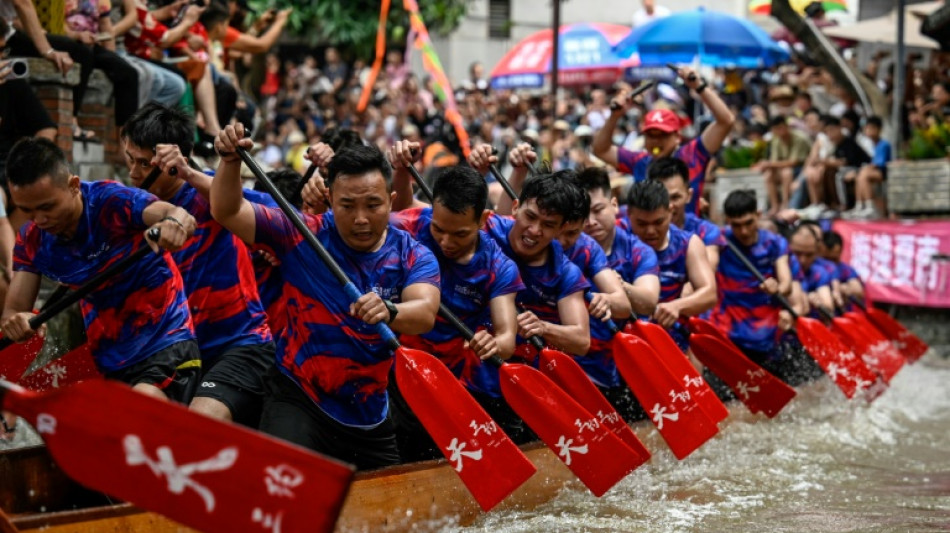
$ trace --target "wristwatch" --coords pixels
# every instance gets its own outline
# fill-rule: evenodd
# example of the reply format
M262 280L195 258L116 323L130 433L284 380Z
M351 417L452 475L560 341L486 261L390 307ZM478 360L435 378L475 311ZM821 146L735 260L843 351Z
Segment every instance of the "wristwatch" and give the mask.
M394 321L398 314L398 309L394 303L390 300L383 300L384 304L389 312L389 319L387 324L391 324Z
M707 87L708 85L706 81L702 80L700 85L695 89L696 94L701 94Z

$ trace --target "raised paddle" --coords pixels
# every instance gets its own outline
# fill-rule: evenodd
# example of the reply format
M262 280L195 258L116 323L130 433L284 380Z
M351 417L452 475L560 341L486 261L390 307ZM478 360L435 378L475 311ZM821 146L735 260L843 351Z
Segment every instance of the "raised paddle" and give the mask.
M630 95L626 96L628 101L632 99L653 87L656 83L654 81L650 81L640 85L632 91ZM611 102L610 107L611 111L615 111L621 109L622 106L614 102Z
M498 366L502 392L511 407L528 425L588 487L598 497L650 458L650 453L604 398L605 407L592 412L571 388L560 387L545 374L527 365L507 363L496 356L488 360ZM450 310L440 303L440 315L456 328L466 340L471 340L475 334ZM564 437L575 435L576 443L569 443ZM618 423L626 429L627 434L614 428ZM582 387L577 387L583 396L588 392ZM565 453L565 446L576 448ZM595 387L594 392L603 399ZM541 396L536 391L545 391Z
M524 470L522 455L510 453L505 441L511 442L484 410L469 394L444 364L430 354L402 346L393 331L382 321L374 326L384 341L394 352L396 383L414 413L449 462L455 464L455 470L480 506L486 511L502 500L511 490L500 480L511 474L517 480ZM262 183L281 209L341 285L349 301L355 301L362 295L336 261L308 228L302 219L243 147L237 147L236 151L258 180Z
M871 306L867 306L860 300L852 296L851 301L857 305L872 323L891 341L910 363L914 363L927 352L929 346L917 336L884 311Z
M690 317L689 321L691 333L689 338L690 346L696 357L728 386L752 413L762 413L771 418L777 415L796 395L795 390L749 359L720 331L711 323L698 317Z
M9 346L0 353L0 379L6 379L17 383L39 354L45 344L45 339L37 334L22 343L15 343ZM50 295L40 310L41 311L59 300L69 291L69 287L60 284Z
M230 533L240 531L332 531L354 473L349 466L270 437L193 413L178 405L148 397L118 383L95 379L45 393L34 393L0 379L0 406L26 419L39 432L63 472L84 485L164 515L188 527L211 533Z
M877 381L877 377L855 354L818 320L799 316L785 297L776 293L773 297L795 319L798 338L808 353L850 400L858 391L868 389ZM726 245L758 280L762 284L766 279L744 254L730 239L726 239Z

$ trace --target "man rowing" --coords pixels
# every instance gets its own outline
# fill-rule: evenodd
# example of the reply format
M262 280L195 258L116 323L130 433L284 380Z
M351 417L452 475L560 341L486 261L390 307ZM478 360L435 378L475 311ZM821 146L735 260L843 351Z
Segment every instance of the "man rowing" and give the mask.
M376 147L351 146L335 154L326 171L330 210L322 215L302 215L307 224L363 295L353 303L282 211L249 202L243 196L237 147L251 149L252 141L244 136L243 125L226 126L214 144L222 159L210 192L212 216L246 243L265 246L279 262L288 295L287 326L277 344L278 366L268 377L261 431L354 464L361 469L376 468L400 462L394 427L388 416L387 383L393 360L392 352L374 326L382 322L400 334L419 334L432 330L440 300L438 263L432 253L405 232L388 226L393 197L391 166Z
M199 383L200 355L181 277L168 250L178 251L195 232L196 221L185 209L157 199L154 195L110 181L84 182L69 172L64 152L49 140L31 139L20 141L11 151L6 166L12 198L30 219L19 231L14 251L14 274L4 308L2 329L5 337L20 342L37 333L28 325L43 275L74 289L147 243L158 253L145 255L134 267L115 276L80 301L86 334L96 366L107 378L122 381L135 390L154 397L189 404ZM161 236L156 244L144 237L146 228L158 228Z
M197 225L194 235L173 257L183 279L202 359L202 379L191 406L195 411L223 420L234 420L251 427L258 427L264 391L263 379L274 363L275 347L258 294L252 262L245 244L212 217L208 198L210 178L203 173L190 167L186 158L192 151L194 126L190 117L182 110L151 101L130 118L121 133L132 185L140 186L155 166L162 172L149 188L160 199L183 208L195 217Z
M612 138L618 122L630 109L633 103L627 96L627 91L622 91L612 100L611 113L604 126L595 135L592 146L594 155L624 173L632 174L636 182L647 180L647 169L654 158L674 156L688 164L688 185L695 193L686 206L686 212L699 214L699 199L702 195L707 167L712 155L718 152L733 125L735 119L728 107L716 93L692 68L685 67L678 70L678 74L688 89L692 91L713 115L714 122L705 129L700 136L684 144L680 135L681 121L675 113L667 109L652 109L645 114L641 131L645 138L644 150L634 151L612 145Z

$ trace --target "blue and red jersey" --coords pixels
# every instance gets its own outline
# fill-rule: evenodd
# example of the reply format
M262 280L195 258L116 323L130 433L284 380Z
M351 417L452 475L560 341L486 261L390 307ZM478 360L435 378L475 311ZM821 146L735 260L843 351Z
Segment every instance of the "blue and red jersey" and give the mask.
M700 136L680 146L672 155L685 162L689 170L688 182L690 188L694 190L692 198L685 208L688 213L699 213L699 200L702 196L705 180L706 169L711 158ZM646 150L632 151L617 146L618 171L631 174L636 182L647 180L647 170L654 157Z
M727 331L730 338L740 348L761 352L770 352L775 348L778 336L778 313L780 309L769 295L760 289L758 278L743 264L738 256L730 248L723 248L716 275L718 298L710 319L722 330ZM731 229L726 228L725 237L735 244L766 278L776 276L775 264L782 256L789 256L787 241L781 236L762 229L758 231L757 241L751 246L744 246L733 237Z
M137 363L174 344L195 338L182 279L171 255L167 252L160 255L149 253L134 267L113 277L80 301L88 341L97 366L102 372L113 372ZM42 230L31 221L20 229L14 251L14 269L43 275L72 288L76 288L145 245L143 210L158 199L147 192L126 187L112 180L80 184L83 208L75 236L67 240Z
M858 279L860 282L860 277L855 269L848 263L841 261L836 264L837 270L837 279L842 283L846 283L853 279Z
M615 230L615 235L611 250L607 257L608 265L619 273L624 282L633 283L640 277L644 275L659 275L659 270L656 253L650 246L642 242L635 235L618 226Z
M837 269L834 263L825 259L817 256L811 266L807 269L803 269L803 290L807 293L815 291L824 286L831 286L833 280L837 279Z
M530 266L522 263L512 249L509 240L509 234L514 224L514 219L494 214L488 217L485 228L488 234L508 257L512 258L518 267L523 282L526 288L518 293L516 301L519 306L532 312L544 321L560 325L560 317L557 306L558 301L576 292L587 290L591 286L578 267L569 260L560 245L556 240L551 243L547 260L542 266ZM524 342L519 336L518 343ZM519 351L519 354L528 352Z
M691 234L671 224L669 228L668 239L668 246L663 250L656 252L659 269L659 277L661 288L659 299L660 303L669 302L680 297L684 286L688 281L688 276L686 260Z
M463 264L446 258L431 233L432 208L426 207L394 212L391 216L392 225L407 232L432 251L438 261L441 274L441 298L443 303L473 331L492 328L490 302L494 298L519 292L525 288L516 265L485 232L480 231L476 250L469 263ZM468 389L495 397L500 396L497 368L493 365L483 364L473 350L464 348L461 334L439 315L433 330L421 335L402 335L404 345L435 353Z
M725 240L720 227L709 221L701 218L687 211L682 229L687 232L699 236L705 246L725 246Z
M268 326L276 340L287 326L286 307L286 297L284 291L284 280L279 267L272 264L261 256L262 250L255 247L250 247L249 251L251 258L260 301L266 315ZM251 202L278 209L278 205L269 194L253 190L244 189L244 198Z
M789 253L789 263L792 280L800 283L800 284L804 282L804 273L800 263L796 255L792 253Z
M376 427L388 414L388 397L386 389L394 355L374 327L348 313L351 301L335 278L281 210L254 204L256 223L256 243L267 248L279 260L287 295L287 326L277 343L278 368L298 384L323 412L342 424L355 427ZM383 298L398 303L405 288L418 282L440 286L438 264L432 253L401 230L389 228L384 242L377 251L357 252L344 243L336 227L332 211L319 216L303 215L307 226L324 246L361 293L374 292Z
M209 201L188 183L184 184L169 202L183 208L195 217L197 226L193 237L186 242L183 248L172 254L182 276L195 327L195 331L203 359L213 359L231 347L266 343L272 341L272 337L258 293L252 262L245 244L211 216Z

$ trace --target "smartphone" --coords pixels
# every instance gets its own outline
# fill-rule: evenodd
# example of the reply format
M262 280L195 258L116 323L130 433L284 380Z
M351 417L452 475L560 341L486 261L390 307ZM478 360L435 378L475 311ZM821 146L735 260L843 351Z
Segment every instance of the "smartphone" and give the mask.
M0 74L3 74L0 79L4 80L9 79L18 79L27 77L29 73L29 65L26 59L22 58L13 58L6 62L7 63L0 68Z

